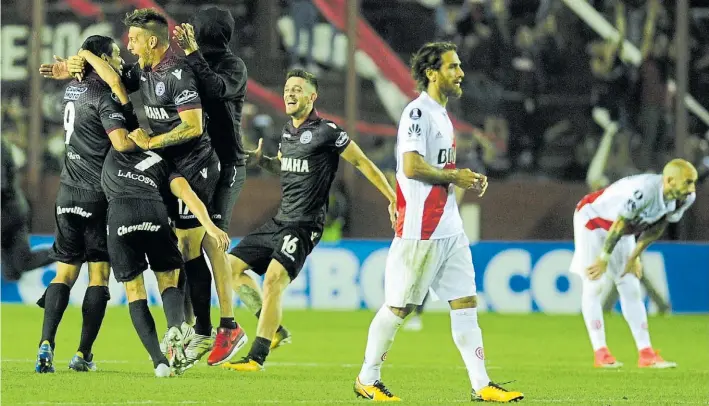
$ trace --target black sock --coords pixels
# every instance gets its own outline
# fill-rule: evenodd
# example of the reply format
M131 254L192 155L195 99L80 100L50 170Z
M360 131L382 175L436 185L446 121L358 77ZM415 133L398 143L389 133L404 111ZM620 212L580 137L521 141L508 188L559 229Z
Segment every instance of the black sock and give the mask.
M163 307L166 316L168 327L177 327L179 328L184 321L184 298L181 291L175 287L169 287L163 291L162 295Z
M263 365L270 351L271 341L265 338L257 336L253 343L249 353L248 357Z
M55 338L59 324L68 305L70 292L70 287L62 283L53 283L48 286L43 296L38 303L41 307L44 307L44 317L42 331L42 337L40 343L48 339L53 349L55 346Z
M262 309L259 309L255 314L256 318L259 320ZM277 331L277 333L283 332L284 328L282 325L279 325Z
M220 318L220 327L222 328L235 329L239 326L238 325L235 321L234 317L224 317Z
M96 339L104 318L107 304L110 299L110 294L107 286L89 286L86 291L82 307L82 312L83 318L80 344L78 350L83 354L84 359L88 360L91 354L92 346Z
M196 333L202 335L207 336L211 335L212 326L210 317L211 303L211 289L212 277L204 256L200 256L185 263L186 276L193 308L196 319L194 328Z
M169 365L167 358L161 353L154 320L148 308L147 301L143 299L129 303L129 310L132 322L137 333L141 341L153 360L154 367L157 367L161 363Z

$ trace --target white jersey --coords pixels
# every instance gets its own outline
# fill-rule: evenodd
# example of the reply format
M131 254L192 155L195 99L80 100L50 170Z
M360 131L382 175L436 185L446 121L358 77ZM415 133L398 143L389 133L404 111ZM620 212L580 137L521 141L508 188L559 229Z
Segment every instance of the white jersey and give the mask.
M685 212L693 203L697 195L693 193L686 198L681 206L677 207L677 200L665 201L663 195L663 175L647 174L625 177L617 181L606 188L587 195L576 205L576 215L581 215L586 222L584 227L589 230L601 229L608 230L614 221L621 216L627 220L632 232L643 231L666 216L668 221L674 223L679 221Z
M402 114L398 129L396 154L397 160L397 208L398 218L396 228L396 236L405 239L427 240L447 238L464 232L462 223L452 184L435 185L407 178L403 170L403 155L408 152L417 152L431 166L442 169L455 169L456 146L453 126L445 108L432 99L425 91L418 98L409 103Z

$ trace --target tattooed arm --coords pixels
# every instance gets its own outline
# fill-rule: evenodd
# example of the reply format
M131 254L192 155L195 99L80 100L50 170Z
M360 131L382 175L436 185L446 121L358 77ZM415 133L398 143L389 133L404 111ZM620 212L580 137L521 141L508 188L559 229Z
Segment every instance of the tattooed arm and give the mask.
M173 145L177 145L202 135L203 131L202 109L192 109L179 112L181 123L172 130L166 133L155 136L151 138L146 134L142 134L134 132L129 135L143 150L157 149Z

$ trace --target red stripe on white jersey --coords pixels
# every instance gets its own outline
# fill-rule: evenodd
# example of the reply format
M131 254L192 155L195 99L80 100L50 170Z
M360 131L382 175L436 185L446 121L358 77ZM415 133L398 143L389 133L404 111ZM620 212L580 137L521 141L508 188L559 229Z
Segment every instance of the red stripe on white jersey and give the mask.
M397 183L396 187L397 199L397 219L395 233L398 238L403 236L404 223L406 210L406 201L398 182Z
M608 231L612 225L614 221L606 219L600 217L596 217L589 220L588 221L585 226L589 230L603 229Z
M585 195L579 202L576 207L576 211L580 211L585 205L593 203L596 200L605 192L606 188L604 188L589 194Z
M421 239L426 240L430 239L437 227L443 215L445 206L448 198L448 188L443 185L433 185L424 203L421 233Z

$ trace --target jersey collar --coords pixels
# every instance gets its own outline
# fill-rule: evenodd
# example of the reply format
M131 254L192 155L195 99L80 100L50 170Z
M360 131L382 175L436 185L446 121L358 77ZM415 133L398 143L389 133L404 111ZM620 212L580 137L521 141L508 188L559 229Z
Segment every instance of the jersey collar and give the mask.
M320 119L319 113L317 112L316 108L313 107L312 111L311 112L307 118L301 125L299 128L295 128L292 123L292 119L288 121L287 125L289 132L293 133L297 133L298 129L310 124Z
M433 99L426 91L422 91L420 96L419 97L422 101L423 102L427 104L435 113L436 111L445 113L446 109Z
M167 51L166 52L163 56L163 57L158 64L154 65L151 70L153 71L151 72L156 72L161 69L174 54L174 52L171 47L168 47Z

